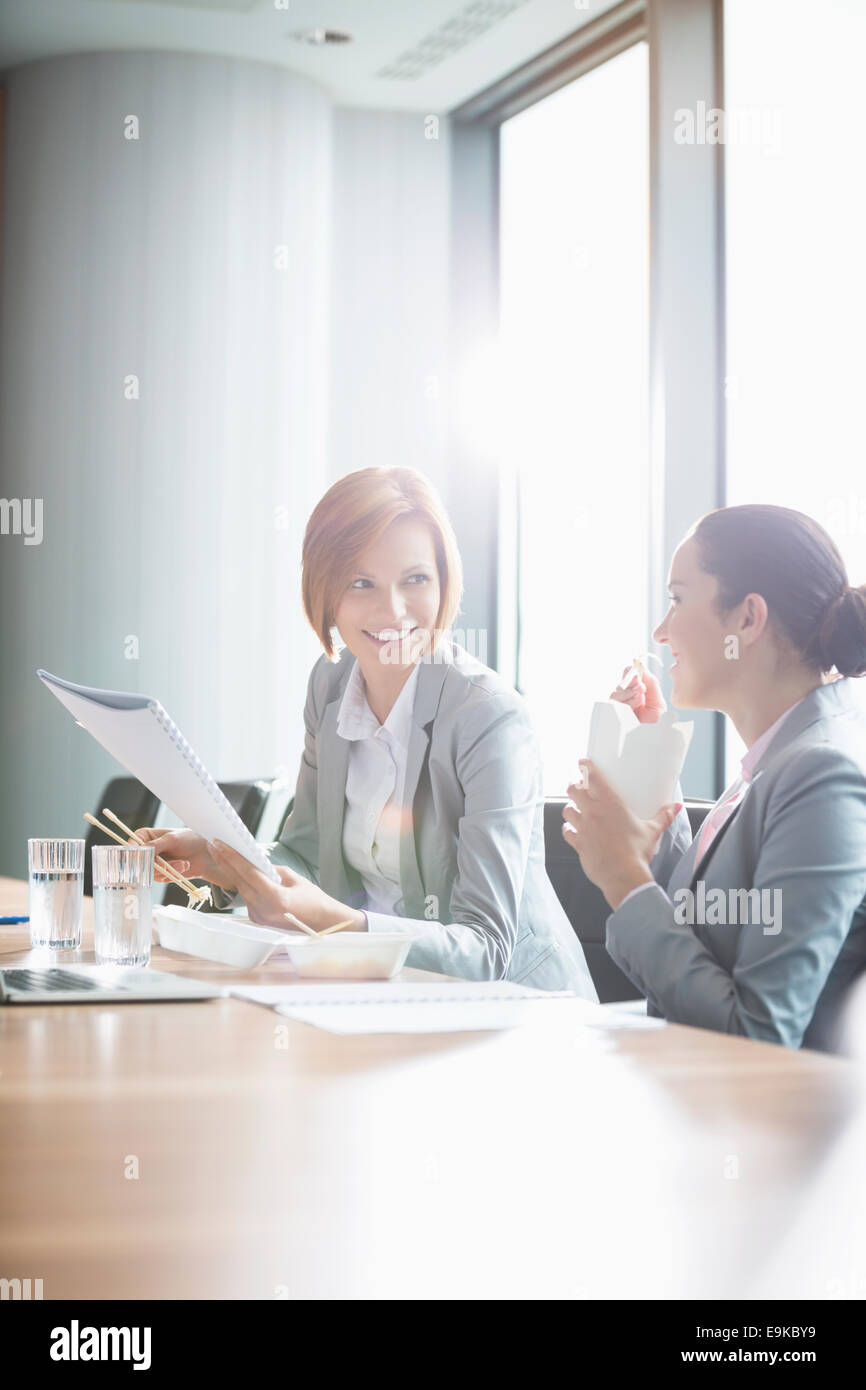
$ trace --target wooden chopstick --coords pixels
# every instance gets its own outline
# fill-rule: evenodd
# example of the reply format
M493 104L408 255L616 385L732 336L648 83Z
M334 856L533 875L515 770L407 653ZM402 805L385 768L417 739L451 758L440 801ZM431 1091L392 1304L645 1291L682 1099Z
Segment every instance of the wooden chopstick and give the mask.
M317 933L318 936L322 936L334 933L352 925L352 919L347 919L347 920L327 928Z
M156 856L155 861L161 870L167 875L174 876L173 881L188 893L199 898L203 901L208 901L208 894L182 875L161 856ZM146 843L139 838L138 834L123 823L118 816L109 809L104 807L102 813L118 826L139 845L146 847Z
M314 937L318 936L318 933L299 919L289 912L285 912L284 916L290 923L298 928L305 933Z
M352 919L348 919L335 925L329 927L318 932L313 929L289 912L285 912L284 916L293 924L309 935L319 937L334 933L352 925Z
M163 873L186 892L195 896L203 901L207 901L207 896L196 885L192 884L158 856L156 860ZM84 813L84 819L92 825L124 847L128 847L128 842L112 831L109 827L104 825L89 813ZM136 840L136 844L143 845L140 840Z

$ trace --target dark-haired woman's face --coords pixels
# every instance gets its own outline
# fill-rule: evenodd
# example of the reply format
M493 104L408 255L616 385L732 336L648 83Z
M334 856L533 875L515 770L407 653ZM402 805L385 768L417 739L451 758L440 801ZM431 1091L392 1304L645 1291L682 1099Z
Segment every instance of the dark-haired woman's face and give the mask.
M674 662L670 669L672 684L672 704L682 708L723 708L725 691L737 682L736 658L730 655L734 645L729 639L729 629L715 611L714 602L719 582L699 567L697 543L688 538L678 548L672 560L668 582L671 599L667 613L653 634L653 640L671 646Z

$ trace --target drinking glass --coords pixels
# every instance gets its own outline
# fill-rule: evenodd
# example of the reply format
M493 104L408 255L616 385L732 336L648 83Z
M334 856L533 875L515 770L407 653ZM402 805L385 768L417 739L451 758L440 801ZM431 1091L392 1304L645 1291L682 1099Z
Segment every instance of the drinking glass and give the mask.
M83 895L84 839L50 839L30 838L28 842L30 939L32 947L47 947L58 950L79 949L81 942Z
M150 962L152 925L151 895L153 879L154 850L152 846L95 846L92 851L94 924L94 951L97 964L121 966L145 966Z

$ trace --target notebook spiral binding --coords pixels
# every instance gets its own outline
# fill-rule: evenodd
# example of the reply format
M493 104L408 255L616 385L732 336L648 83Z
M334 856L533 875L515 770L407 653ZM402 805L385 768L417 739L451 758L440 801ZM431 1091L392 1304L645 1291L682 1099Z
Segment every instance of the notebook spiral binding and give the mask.
M255 849L255 857L252 861L272 878L278 878L268 858L254 839L238 814L225 797L178 727L171 718L159 701L153 701L150 706L161 726L169 736L206 790L211 799L220 803L234 829Z

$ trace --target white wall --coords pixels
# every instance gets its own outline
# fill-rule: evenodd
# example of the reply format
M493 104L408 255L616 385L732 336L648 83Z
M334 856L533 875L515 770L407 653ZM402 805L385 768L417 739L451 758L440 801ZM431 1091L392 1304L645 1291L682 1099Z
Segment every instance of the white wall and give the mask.
M409 466L421 469L444 488L447 484L449 219L450 137L447 120L440 120L437 139L427 139L424 115L336 109L334 113L334 198L330 461L333 477L366 466Z
M309 82L262 64L159 52L85 55L30 64L8 73L0 344L0 496L44 499L43 544L26 547L22 536L0 535L0 873L24 873L27 836L85 833L81 817L117 767L72 721L34 677L37 665L85 683L149 692L160 698L219 779L298 768L304 687L317 646L300 613L298 591L300 540L308 512L328 481L327 412L331 113L327 98ZM124 378L133 372L140 379L140 400L124 399ZM124 119L132 113L141 121L138 141L124 139ZM287 269L274 268L274 246L287 246ZM139 659L125 657L130 636L139 639Z
M439 488L454 525L464 562L465 597L456 628L488 628L488 660L495 659L497 481L494 466L466 442L464 426L473 409L472 365L495 331L495 164L496 132L454 129L444 116L435 127L425 115L338 108L334 113L334 195L330 402L330 470L333 478L366 465L413 466L425 472Z

